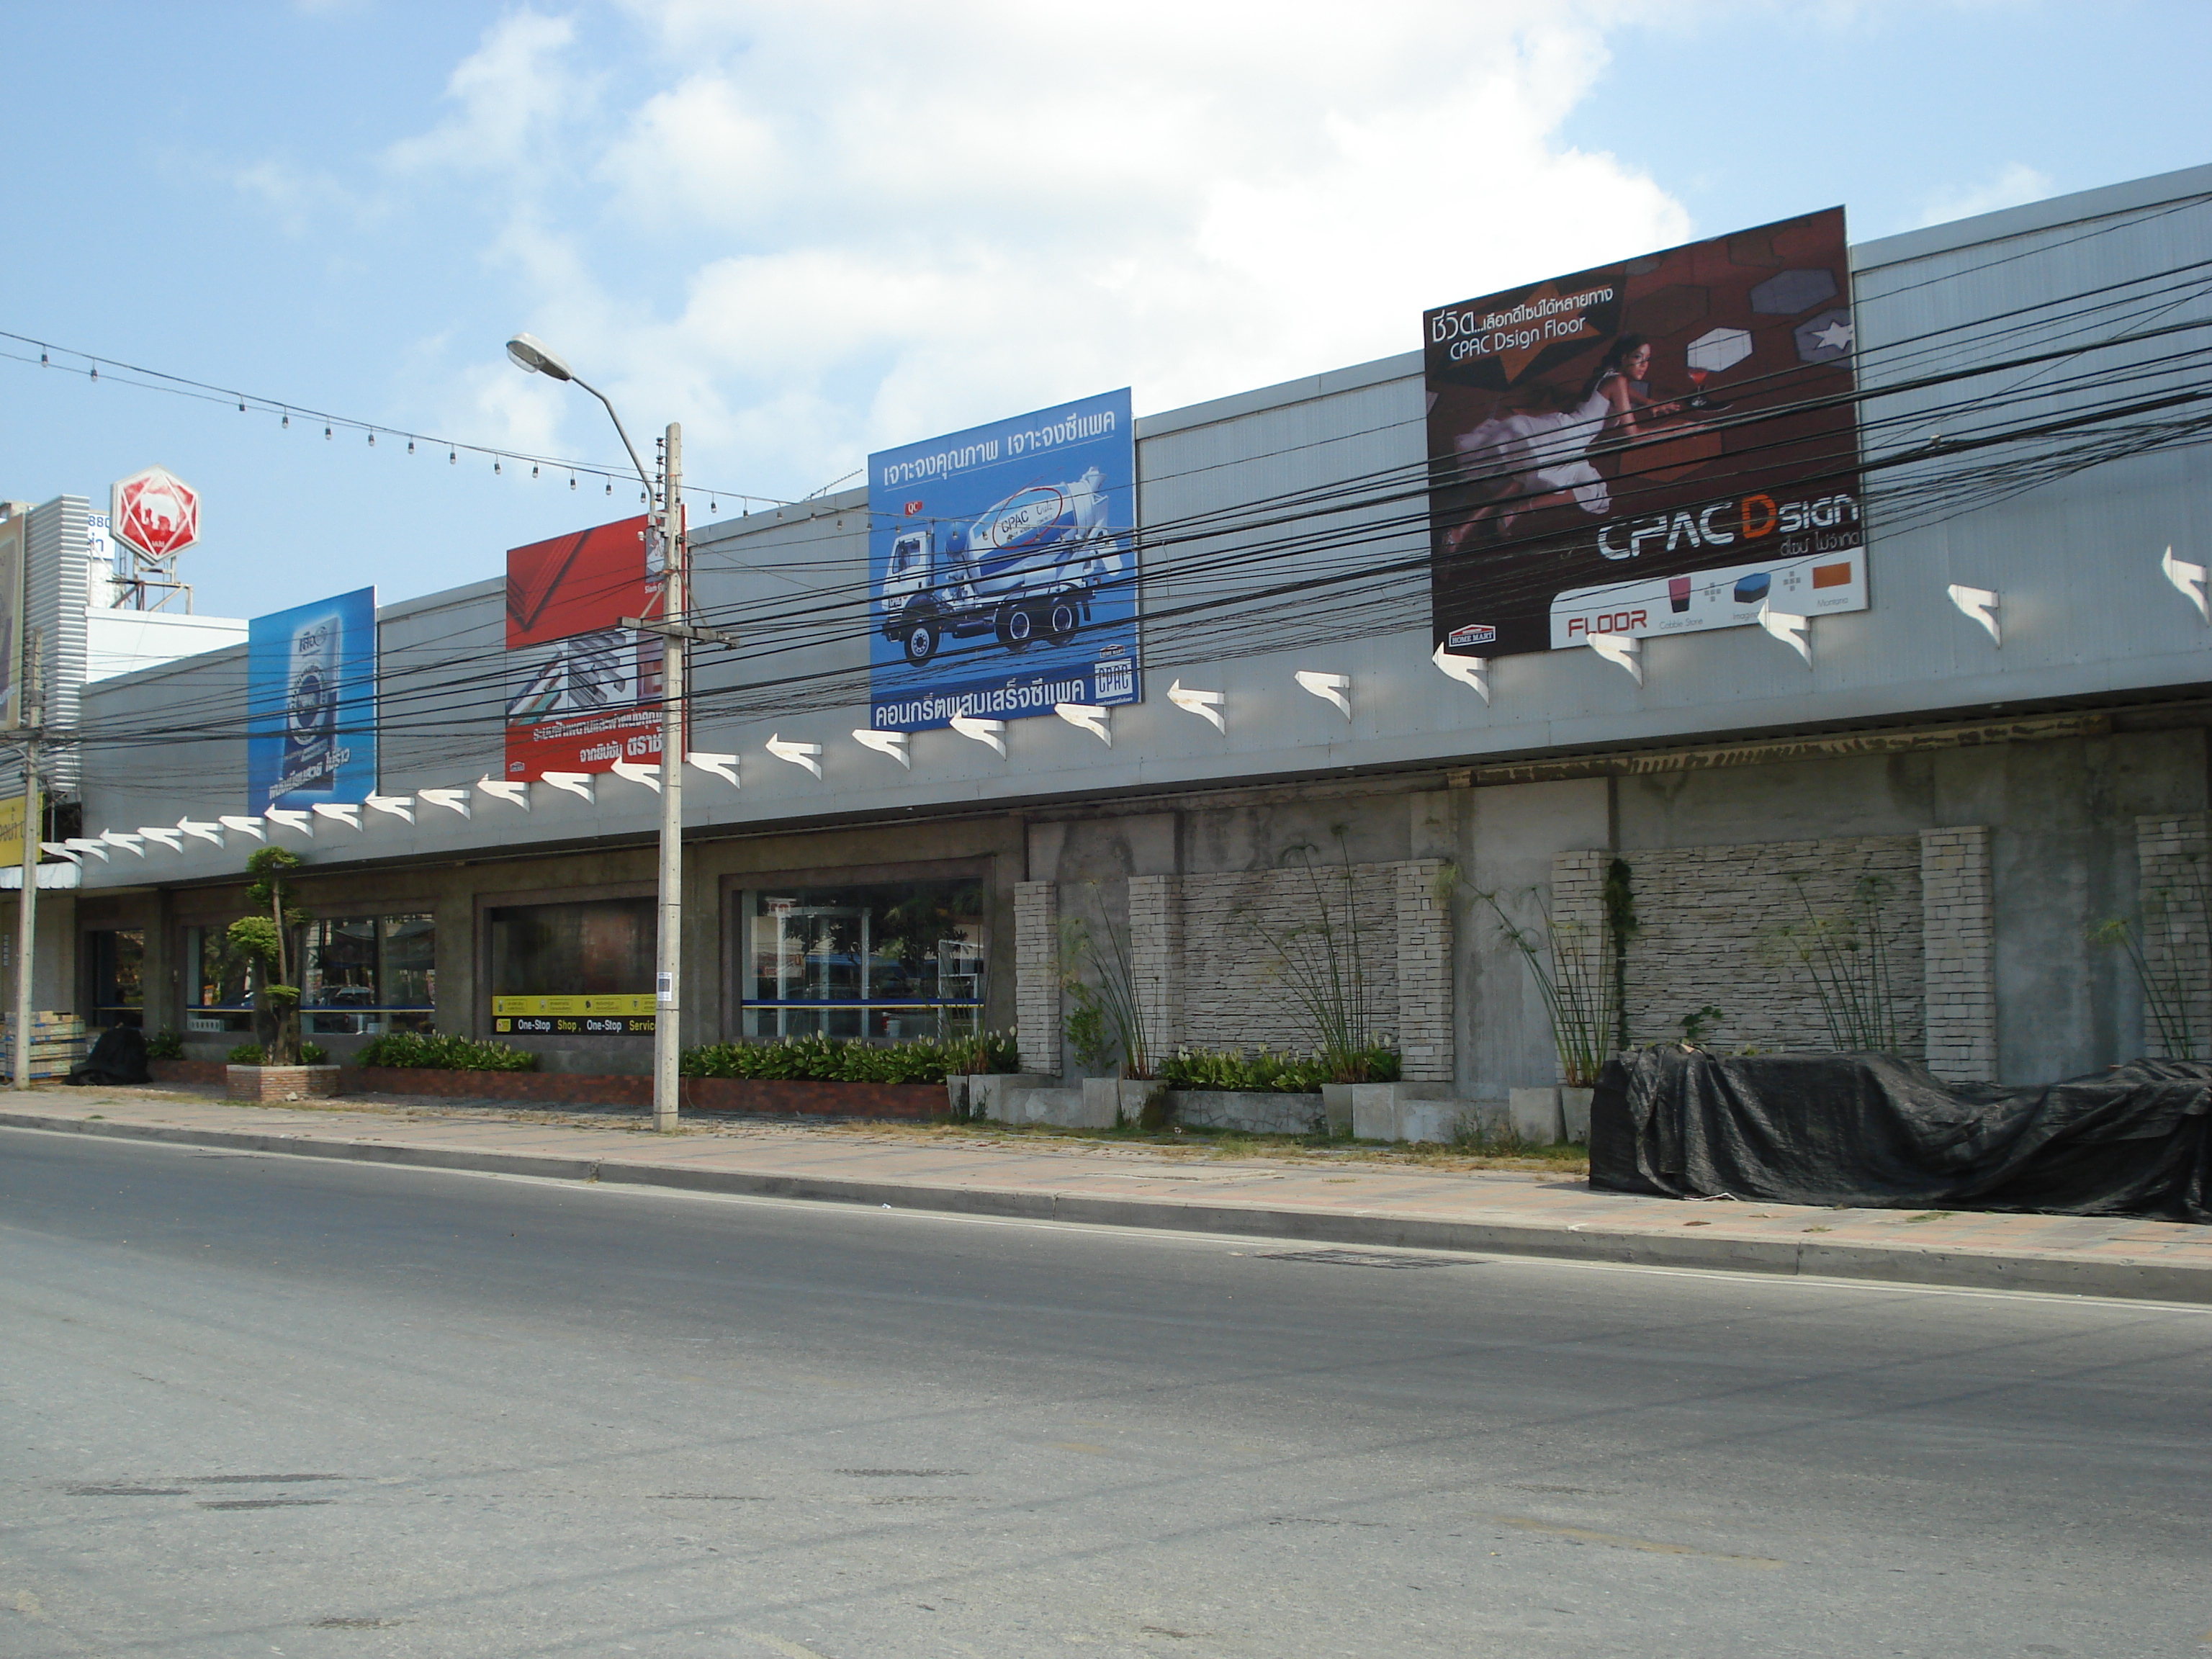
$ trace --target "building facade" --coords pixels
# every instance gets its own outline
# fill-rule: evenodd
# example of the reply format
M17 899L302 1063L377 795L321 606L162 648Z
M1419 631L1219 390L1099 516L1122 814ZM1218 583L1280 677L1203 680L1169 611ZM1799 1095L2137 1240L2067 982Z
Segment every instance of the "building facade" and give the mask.
M869 513L861 490L694 530L695 606L746 643L694 656L693 749L735 763L688 770L684 1042L816 1031L883 1040L975 1025L1015 1030L1030 1067L1072 1073L1057 948L1069 919L1126 941L1155 1046L1310 1048L1282 946L1328 917L1408 1077L1479 1100L1558 1076L1552 1018L1515 935L1601 940L1632 1042L1699 1032L1731 1049L1826 1046L1814 951L1838 925L1883 963L1873 992L1898 1045L1944 1077L2033 1083L2212 1040L2204 890L2212 632L2186 572L2212 561L2208 464L2190 422L2212 236L2212 168L2024 207L1853 247L1869 606L1813 624L1808 659L1758 626L1645 641L1637 674L1579 647L1492 661L1485 696L1431 661L1422 363L1418 351L1137 421L1146 655L1141 701L1111 710L1109 739L1046 712L990 736L915 730L903 759L854 741L869 720L865 628L812 621L822 594L866 590ZM378 1030L427 1025L529 1045L570 1072L646 1070L653 949L655 793L618 777L501 798L504 583L488 580L380 611L380 793L407 807L266 833L307 858L309 1036L341 1055ZM79 888L44 894L40 1004L178 1030L207 1058L241 1039L245 983L222 947L252 839L237 830L83 853ZM84 686L76 763L87 838L245 811L244 647L231 647ZM1216 692L1215 721L1168 693Z

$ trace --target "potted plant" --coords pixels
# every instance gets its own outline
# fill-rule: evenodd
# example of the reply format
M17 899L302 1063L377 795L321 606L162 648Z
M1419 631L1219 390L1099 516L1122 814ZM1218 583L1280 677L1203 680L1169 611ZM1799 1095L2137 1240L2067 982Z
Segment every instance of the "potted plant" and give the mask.
M304 862L288 848L270 846L259 848L248 858L245 872L252 879L246 895L256 909L234 921L227 931L228 941L252 963L256 977L255 1023L261 1059L258 1064L230 1064L226 1070L229 1094L234 1099L265 1100L336 1095L338 1067L328 1063L303 1064L298 1018L302 993L295 981L302 954L299 934L311 919L296 903L285 874Z

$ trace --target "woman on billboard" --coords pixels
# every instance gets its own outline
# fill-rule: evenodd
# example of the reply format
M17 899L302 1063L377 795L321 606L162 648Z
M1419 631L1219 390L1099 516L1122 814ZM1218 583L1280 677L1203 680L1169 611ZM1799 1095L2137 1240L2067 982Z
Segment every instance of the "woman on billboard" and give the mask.
M1455 441L1462 478L1485 485L1496 493L1446 538L1446 551L1455 551L1483 526L1494 524L1497 535L1506 536L1518 514L1543 508L1572 504L1595 517L1612 510L1608 482L1588 458L1595 449L1617 449L1638 439L1638 413L1656 417L1680 412L1679 403L1656 404L1638 389L1648 378L1653 349L1645 336L1631 332L1615 339L1576 401L1564 405L1558 388L1539 382L1518 395L1553 404L1552 408L1502 408Z

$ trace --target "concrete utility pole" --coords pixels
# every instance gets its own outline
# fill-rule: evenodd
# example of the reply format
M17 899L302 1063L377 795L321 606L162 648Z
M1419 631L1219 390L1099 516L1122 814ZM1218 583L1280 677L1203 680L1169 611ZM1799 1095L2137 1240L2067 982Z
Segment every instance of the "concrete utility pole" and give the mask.
M656 1132L672 1132L678 1125L683 879L681 791L685 737L686 640L676 632L688 613L688 559L681 497L681 424L670 422L664 441L661 531L664 566L663 632L663 707L660 779L661 790L658 883L658 951L654 1032L653 1119Z
M653 1073L653 1127L659 1132L672 1132L678 1125L683 895L681 786L688 724L685 706L685 647L693 640L732 646L738 642L732 634L688 623L688 553L681 497L681 428L672 422L665 434L662 475L658 483L646 471L610 399L575 375L567 362L532 335L521 332L508 341L509 358L526 371L576 384L605 406L640 476L660 540L663 600L659 619L623 617L617 625L631 631L659 635L664 641L663 699Z
M23 808L21 875L12 1058L12 1087L27 1091L32 1084L32 1028L34 995L33 970L37 896L36 878L40 861L42 811L39 765L43 717L42 696L42 629L31 629L27 649L22 722Z

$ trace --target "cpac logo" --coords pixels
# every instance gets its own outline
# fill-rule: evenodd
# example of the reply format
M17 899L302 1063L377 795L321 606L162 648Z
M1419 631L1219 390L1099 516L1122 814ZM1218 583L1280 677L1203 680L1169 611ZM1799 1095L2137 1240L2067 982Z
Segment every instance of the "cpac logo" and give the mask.
M200 500L198 491L159 465L138 472L113 486L111 525L112 535L151 559L162 560L198 541Z
M1729 545L1739 540L1756 541L1779 531L1787 537L1811 529L1825 530L1858 523L1859 507L1854 497L1843 493L1811 501L1778 501L1765 494L1715 502L1697 511L1663 513L1629 524L1608 523L1599 530L1598 552L1615 562L1643 556L1646 543L1663 539L1662 551L1672 553L1683 545L1692 548ZM1614 543L1614 532L1626 530L1626 546Z

